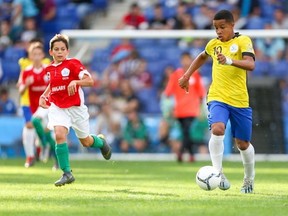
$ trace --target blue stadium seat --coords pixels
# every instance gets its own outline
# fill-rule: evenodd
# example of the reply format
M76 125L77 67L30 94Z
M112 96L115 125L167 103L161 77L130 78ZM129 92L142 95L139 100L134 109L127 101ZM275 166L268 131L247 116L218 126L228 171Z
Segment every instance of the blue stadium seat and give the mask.
M5 50L3 58L3 61L18 61L21 57L25 57L26 55L26 50L23 48L12 46L8 47Z
M176 10L177 12L176 7L174 7L164 6L163 9L163 14L165 18L171 18L175 16L176 14Z
M136 38L131 41L134 46L139 50L146 47L154 47L157 41L155 40L157 39L146 39L140 38Z
M287 75L288 64L287 60L281 60L274 63L271 63L271 66L270 75L276 77L281 78L285 78Z
M174 47L178 46L178 39L170 38L162 38L157 40L157 45L164 48L165 46L165 48Z
M164 57L162 56L161 55L161 50L157 49L154 48L156 47L151 46L143 47L140 49L138 49L139 54L140 56L141 57L148 61L157 61L162 59Z
M246 27L248 29L264 29L265 24L265 20L263 18L259 17L251 17L253 18L248 18L247 24Z
M265 76L271 74L269 73L273 73L273 71L271 71L271 66L270 62L266 61L257 60L256 62L255 60L255 68L252 73L251 75L254 76Z
M159 99L157 93L157 89L153 88L148 88L142 89L136 93L136 95L140 102L140 111L141 113L152 114L161 114L160 105Z
M4 59L2 62L3 76L1 79L1 82L4 83L14 82L17 81L20 73L20 68L18 62L19 61L8 61Z
M22 132L25 122L24 123L24 118L20 117L12 116L0 116L0 148L1 156L6 157L15 157L21 155L23 151L22 146Z

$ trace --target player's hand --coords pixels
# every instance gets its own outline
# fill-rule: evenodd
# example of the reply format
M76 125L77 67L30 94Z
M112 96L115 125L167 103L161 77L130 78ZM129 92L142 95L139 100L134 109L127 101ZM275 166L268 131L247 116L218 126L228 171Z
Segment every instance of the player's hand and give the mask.
M189 79L186 78L188 77L182 76L178 81L179 86L186 91L187 94L189 91Z
M217 60L219 64L226 65L230 65L232 64L232 60L221 53L217 51L216 52L217 56Z
M77 91L77 85L76 81L73 80L73 82L72 80L68 86L68 95L70 96L74 95Z
M32 76L31 76L27 77L27 79L25 81L25 85L28 86L29 86L34 83L34 77Z
M45 109L49 108L50 104L50 103L47 97L43 96L41 96L39 100L39 106Z

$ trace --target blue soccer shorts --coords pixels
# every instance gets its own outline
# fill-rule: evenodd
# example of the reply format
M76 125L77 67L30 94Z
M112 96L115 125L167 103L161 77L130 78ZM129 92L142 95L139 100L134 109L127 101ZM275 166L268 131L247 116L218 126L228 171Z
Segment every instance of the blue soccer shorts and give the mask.
M25 120L25 123L30 122L32 118L32 114L31 110L29 106L22 106L22 109Z
M208 112L209 110L208 119L209 126L210 130L213 123L222 122L226 125L228 121L229 120L230 120L231 126L231 130L233 138L236 138L245 141L249 141L251 140L252 130L252 110L250 107L244 108L239 108L220 102L216 101L212 101L208 103Z

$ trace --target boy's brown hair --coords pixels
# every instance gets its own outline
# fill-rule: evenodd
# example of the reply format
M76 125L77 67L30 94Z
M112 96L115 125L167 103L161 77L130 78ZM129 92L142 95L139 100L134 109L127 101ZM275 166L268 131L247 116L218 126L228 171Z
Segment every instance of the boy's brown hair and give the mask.
M50 40L49 47L50 45L50 50L52 50L55 42L60 42L60 41L64 43L67 49L69 49L69 40L68 36L61 34L57 34Z

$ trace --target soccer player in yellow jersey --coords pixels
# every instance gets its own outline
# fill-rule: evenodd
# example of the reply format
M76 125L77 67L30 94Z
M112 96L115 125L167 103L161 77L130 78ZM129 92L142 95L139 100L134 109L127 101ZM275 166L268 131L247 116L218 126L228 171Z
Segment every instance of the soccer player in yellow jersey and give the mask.
M22 140L26 157L26 161L24 165L27 168L33 165L35 161L34 142L35 144L35 133L33 125L31 119L32 121L32 113L30 109L29 97L29 93L27 88L23 93L20 94L20 105L22 109L25 120L25 125L23 129L22 136ZM19 88L22 81L22 76L23 72L28 66L32 65L32 61L29 57L29 53L28 52L28 57L24 57L19 59L18 63L20 67L20 73L17 84ZM48 64L52 61L48 58L44 58L42 62L45 64ZM29 47L36 43L41 43L40 41L36 40L31 42L28 48L29 51Z
M250 142L252 133L252 110L249 106L249 98L247 88L247 72L254 70L255 64L255 58L252 41L249 37L234 32L234 19L232 13L227 10L221 10L214 15L213 24L216 30L217 38L210 40L207 44L204 51L199 54L182 77L178 80L180 87L188 91L188 81L193 72L203 65L210 56L213 60L212 71L212 82L208 92L207 99L208 108L209 112L208 119L211 132L211 137L209 141L209 149L212 165L220 171L221 175L220 189L225 190L230 189L230 184L223 173L222 164L224 146L223 142L226 124L230 119L232 133L236 144L240 152L244 168L244 178L243 185L241 189L241 193L252 193L254 188L254 180L255 172L254 168L255 160L255 153L254 148Z

